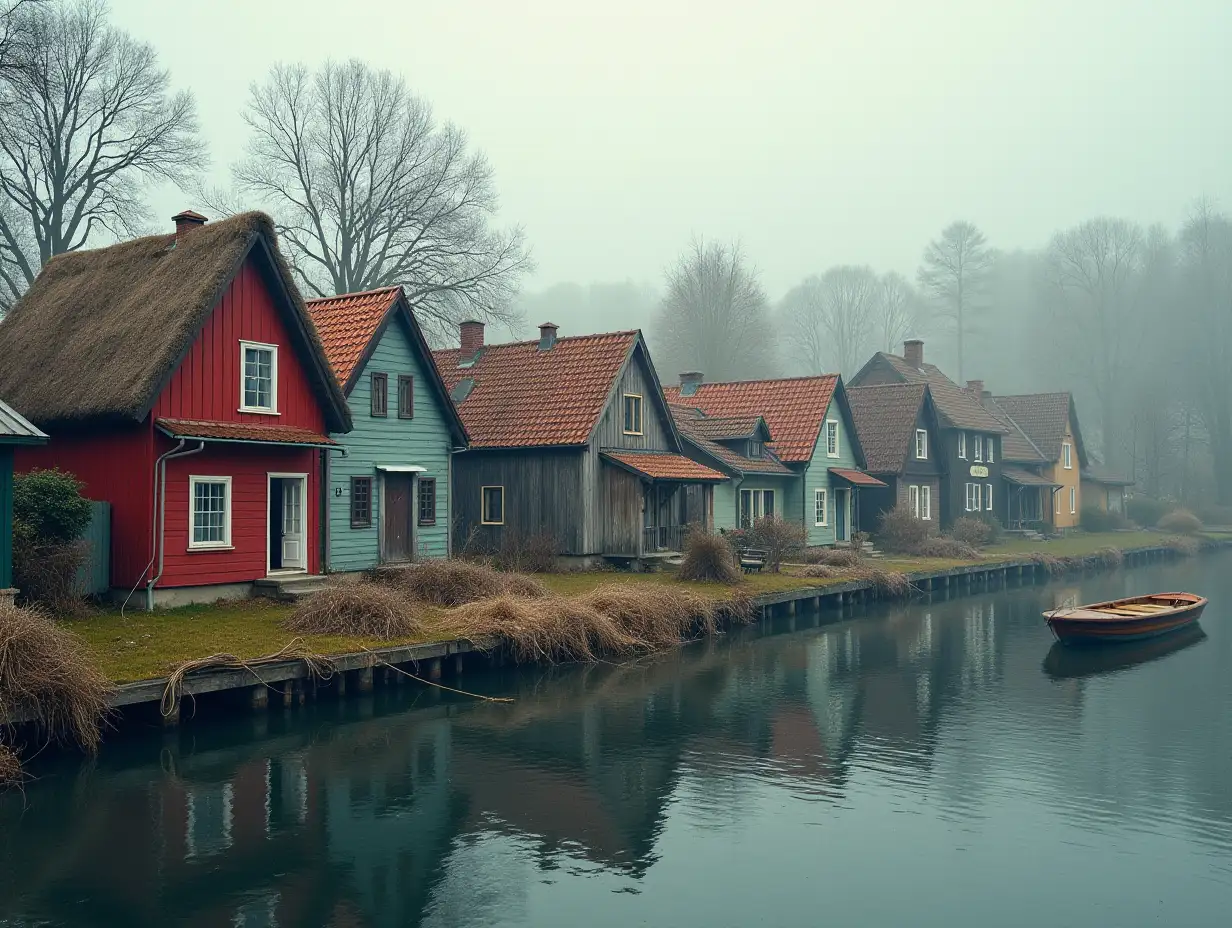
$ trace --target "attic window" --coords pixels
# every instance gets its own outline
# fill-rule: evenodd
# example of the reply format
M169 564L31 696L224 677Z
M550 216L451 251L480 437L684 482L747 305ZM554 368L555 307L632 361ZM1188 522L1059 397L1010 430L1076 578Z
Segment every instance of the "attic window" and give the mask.
M240 340L241 360L241 400L240 412L271 414L277 414L277 346Z
M752 440L748 442L748 452L747 456L751 459L761 459L764 455L764 442Z
M626 435L643 435L642 405L643 396L635 394L624 394L623 417L623 430Z
M928 444L927 440L928 436L926 429L917 429L915 433L915 458L922 460L927 459L928 455Z

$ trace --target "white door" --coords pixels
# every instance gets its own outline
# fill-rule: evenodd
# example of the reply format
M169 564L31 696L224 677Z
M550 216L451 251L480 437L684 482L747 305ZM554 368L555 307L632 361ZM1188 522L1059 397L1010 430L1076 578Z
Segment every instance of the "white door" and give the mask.
M304 482L302 478L287 478L282 480L283 486L282 555L282 568L289 570L306 568L303 515L303 486Z

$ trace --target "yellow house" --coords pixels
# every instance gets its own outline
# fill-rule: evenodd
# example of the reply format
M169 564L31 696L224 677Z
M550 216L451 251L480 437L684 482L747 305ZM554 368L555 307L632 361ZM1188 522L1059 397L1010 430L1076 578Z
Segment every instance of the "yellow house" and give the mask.
M995 402L1022 432L1042 457L1042 465L1034 470L1051 484L1051 504L1042 516L1057 529L1069 529L1078 526L1083 502L1083 471L1089 464L1083 443L1072 395L1066 392L995 397Z

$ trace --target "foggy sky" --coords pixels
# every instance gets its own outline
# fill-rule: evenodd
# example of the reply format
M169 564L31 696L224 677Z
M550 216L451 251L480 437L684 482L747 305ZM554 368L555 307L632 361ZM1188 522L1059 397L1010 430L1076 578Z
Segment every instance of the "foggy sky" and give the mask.
M1037 247L1059 228L1105 212L1176 227L1199 194L1232 207L1232 113L1225 96L1232 83L1232 4L1226 0L1064 0L898 0L705 3L680 0L539 0L431 3L364 0L158 2L112 0L113 22L155 45L176 87L194 90L218 181L241 151L245 132L239 115L249 88L274 62L358 58L401 73L443 118L458 122L493 163L505 221L524 224L539 268L525 286L534 291L561 281L662 280L662 272L695 233L742 240L773 300L806 275L836 263L857 262L913 274L925 242L952 218L970 218L1000 247ZM169 188L152 199L159 223L192 202Z

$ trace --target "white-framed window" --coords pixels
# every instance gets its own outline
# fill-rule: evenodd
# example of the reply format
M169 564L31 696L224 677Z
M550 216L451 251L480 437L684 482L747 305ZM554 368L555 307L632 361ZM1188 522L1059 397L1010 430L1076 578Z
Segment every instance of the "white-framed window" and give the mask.
M1069 504L1070 514L1075 514L1077 510L1077 505L1076 488L1072 486L1069 489Z
M957 454L960 459L967 459L967 434L964 432L958 432L958 449Z
M1062 443L1062 450L1063 468L1068 470L1072 468L1072 444L1068 442Z
M642 412L643 396L636 394L623 394L623 433L630 435L643 435L643 416Z
M974 447L973 461L979 463L983 463L983 456L984 442L982 436L973 433L972 437L973 449Z
M984 507L986 511L992 511L993 507L993 483L986 483L984 486Z
M503 525L505 520L504 505L504 486L482 486L481 491L481 523L489 525Z
M194 476L189 476L189 550L231 548L231 488L232 478L228 476Z
M252 413L277 414L278 356L278 345L240 340L241 402L239 411Z
M924 485L920 487L920 519L925 521L931 520L931 486Z
M966 494L966 504L965 508L968 512L980 510L980 484L968 482L965 486Z
M924 429L917 429L915 433L915 457L922 460L928 458L928 432Z
M815 488L815 526L826 526L828 523L828 491L824 488Z
M839 429L837 420L826 420L826 444L827 456L833 458L839 457L840 452L839 443Z
M1061 514L1062 510L1062 506L1061 495L1058 491L1054 491L1053 495L1055 504L1054 508L1055 514Z
M995 463L994 455L995 438L990 436L986 440L986 463Z
M740 494L740 523L742 528L750 528L755 521L775 515L775 491L771 489L741 489Z
M917 519L920 518L920 487L917 485L908 485L908 506L912 513Z

